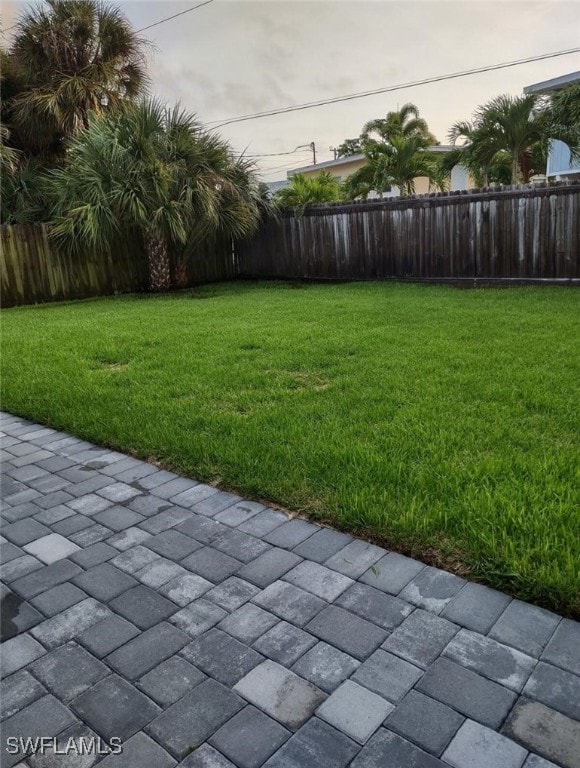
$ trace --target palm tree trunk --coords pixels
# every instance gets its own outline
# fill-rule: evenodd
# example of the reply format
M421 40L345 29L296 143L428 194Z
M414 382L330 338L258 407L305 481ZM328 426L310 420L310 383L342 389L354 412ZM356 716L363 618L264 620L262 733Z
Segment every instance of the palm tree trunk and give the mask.
M518 151L514 150L512 157L512 162L511 181L512 185L516 185L518 182L519 166L518 155L519 155Z
M146 239L146 246L148 258L149 274L149 286L151 291L161 291L168 290L171 285L171 280L169 256L168 248L166 240L163 236L152 235L148 235Z

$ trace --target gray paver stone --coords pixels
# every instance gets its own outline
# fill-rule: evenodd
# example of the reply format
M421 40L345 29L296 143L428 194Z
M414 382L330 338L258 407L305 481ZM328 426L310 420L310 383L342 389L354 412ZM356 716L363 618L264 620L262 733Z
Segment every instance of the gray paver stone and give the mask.
M423 671L408 662L378 648L353 674L352 679L394 703L399 702L421 677Z
M85 593L77 587L69 582L65 583L52 588L32 599L31 604L44 613L46 616L51 617L60 612L83 600L87 597Z
M178 610L175 604L155 591L143 585L138 585L110 601L109 607L116 612L141 629L147 629L155 624L168 618Z
M416 686L418 690L448 705L468 717L493 728L499 728L516 700L516 694L506 688L479 675L474 672L447 659L441 658L434 662Z
M381 728L371 738L351 764L351 768L445 768L444 764L437 758L425 752L413 744L390 731Z
M442 613L442 616L468 629L486 634L490 629L510 602L510 597L498 591L476 583L467 583L448 604Z
M440 756L463 722L465 718L447 706L412 689L386 719L385 724L389 729L410 740L428 752Z
M256 708L247 706L219 729L210 739L210 743L219 749L226 757L230 757L241 768L260 768L266 759L272 755L291 735L289 731Z
M361 581L368 585L397 596L409 582L423 570L424 564L416 560L397 553L389 552L368 569L361 577Z
M554 614L541 608L514 599L499 618L489 633L490 637L500 642L511 646L533 657L538 658L555 629L560 619Z
M218 606L202 598L200 598L174 614L171 618L171 622L194 638L198 636L218 623L226 616L226 612Z
M14 544L21 547L39 538L51 533L50 529L35 520L31 518L26 518L10 524L3 527L2 532L4 537Z
M184 607L208 592L213 587L212 583L195 574L187 572L178 575L164 584L159 589L160 592L178 605Z
M222 631L214 628L199 637L181 651L181 655L204 672L230 688L251 670L263 661L263 657L258 653Z
M300 519L295 519L287 521L262 538L273 545L286 549L292 549L306 540L315 533L320 531L320 527L316 525Z
M498 765L504 768L521 768L527 755L527 751L511 740L484 726L471 720L467 720L460 728L443 755L443 760L456 768L493 768Z
M215 519L224 524L231 527L236 527L247 521L265 509L263 505L256 502L247 501L243 499L234 505L229 506L224 510L216 514Z
M123 744L123 752L119 755L111 755L98 764L103 768L172 768L176 765L176 761L152 739L142 732L138 732Z
M204 516L211 517L221 512L239 502L243 501L242 497L226 492L220 491L200 501L193 504L191 508L193 512Z
M117 555L117 550L112 547L108 544L103 542L98 542L72 555L70 559L82 567L87 569L100 564L109 560Z
M93 729L104 738L108 740L115 735L125 741L142 728L160 713L160 708L146 696L125 680L114 674L99 682L93 687L75 699L71 705L74 712L78 715Z
M230 529L225 534L214 541L213 544L214 548L239 560L244 563L248 563L271 548L270 545L259 539L235 529Z
M320 642L300 658L292 667L292 671L308 680L325 692L330 693L356 670L360 665L360 661L324 642Z
M546 648L542 656L542 660L553 664L580 676L580 623L567 619L563 619L558 626Z
M295 547L293 551L302 557L321 564L349 544L353 540L351 536L328 528L323 528Z
M509 715L501 730L503 734L549 760L567 768L578 768L580 764L580 722L571 719L539 702L522 697L518 701Z
M384 649L401 657L422 668L427 668L441 653L458 631L459 627L440 617L418 608L396 628L382 645Z
M303 561L283 576L283 580L310 592L328 602L332 602L348 588L354 584L353 580L316 562Z
M285 620L298 626L302 627L317 615L327 605L324 601L314 595L286 582L278 581L270 585L251 600L258 605Z
M145 519L143 516L123 506L116 505L108 508L93 515L92 519L115 532L118 532L137 525ZM109 489L105 488L100 493Z
M280 621L253 643L253 647L260 653L284 666L289 667L295 662L308 650L316 644L316 638L291 624L284 621Z
M342 733L314 716L267 762L263 768L305 768L309 766L318 766L322 768L345 768L360 748L355 742Z
M557 710L574 719L580 721L580 678L567 671L541 661L535 668L522 693L532 699L538 700L550 707Z
M521 691L536 663L534 659L508 646L503 645L492 639L471 631L462 629L457 634L444 651L444 655L462 665L517 692Z
M51 649L74 638L89 627L110 615L110 610L93 598L87 598L46 620L32 629L30 633L47 647Z
M385 555L385 550L375 545L359 540L354 540L327 560L324 564L328 567L338 571L343 574L352 578L358 578L381 558Z
M292 730L299 728L313 713L316 708L327 697L322 691L270 659L266 661L253 669L234 686L234 690L256 706Z
M139 682L139 688L160 705L166 707L172 704L194 687L205 680L206 676L187 661L179 656L173 656L150 671Z
M201 747L190 754L182 761L179 764L178 768L236 768L232 762L207 743L204 743Z
M176 530L170 529L160 533L148 540L147 547L155 552L159 555L176 561L180 560L203 546L195 540Z
M262 609L255 605L249 603L242 606L224 618L219 624L219 628L229 633L229 634L247 644L251 644L272 627L278 623L278 618L269 612Z
M397 598L364 584L355 583L335 601L336 605L340 606L363 618L376 624L386 630L391 630L398 626L413 610L412 606Z
M40 735L48 737L56 736L60 732L76 722L71 711L51 695L45 695L3 722L2 727L2 739L5 744L9 738L25 739L38 737ZM20 752L16 754L10 754L2 748L2 768L11 768L25 756Z
M349 654L359 659L366 659L383 642L387 635L384 630L339 607L328 606L311 621L306 625L305 629L325 641L332 644Z
M163 661L174 655L190 641L189 636L171 624L163 622L137 636L110 654L106 659L108 664L129 680L135 680L141 677Z
M44 647L32 637L28 634L21 634L2 643L2 652L0 656L0 667L2 677L8 676L24 667L46 653Z
M116 615L112 615L94 624L78 635L77 640L89 650L98 658L102 658L118 648L139 634L139 630L133 625L121 617Z
M393 705L381 697L365 688L347 679L319 708L316 714L348 736L361 744L366 743L382 722L393 709Z
M31 675L28 671L21 669L2 681L2 695L0 699L0 705L1 719L3 720L19 711L34 701L44 696L47 692L43 685Z
M222 581L235 573L239 570L242 564L241 562L209 546L205 546L181 561L181 564L193 572L214 583L218 583Z
M247 602L259 592L259 589L254 585L235 576L232 576L206 593L205 597L226 610L232 612ZM204 582L212 586L210 582Z
M399 596L403 599L436 614L440 613L465 584L464 580L439 569L427 566L403 589Z
M28 668L56 697L65 702L69 701L82 693L104 677L109 674L109 669L85 650L72 641L44 655Z
M198 685L149 724L146 729L153 737L177 758L181 758L197 747L240 710L243 706L243 702L237 695L215 680L208 679Z
M107 562L105 562L86 571L77 576L73 579L73 583L95 598L105 602L117 596L123 592L137 585L137 581L127 574Z
M257 537L263 537L287 521L287 516L282 512L271 509L265 509L239 525L239 530Z
M277 580L302 560L297 555L279 548L275 548L263 554L250 563L241 567L237 574L239 578L246 580L262 588L266 587Z
M60 535L55 533L51 533L38 539L24 546L24 550L30 554L36 557L44 563L49 564L61 559L66 558L80 550L79 546Z

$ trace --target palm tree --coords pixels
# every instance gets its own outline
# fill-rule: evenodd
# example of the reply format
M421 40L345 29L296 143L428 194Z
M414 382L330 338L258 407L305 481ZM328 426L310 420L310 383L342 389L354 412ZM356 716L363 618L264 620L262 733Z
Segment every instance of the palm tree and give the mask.
M14 41L8 55L14 79L23 84L10 101L9 112L17 135L21 135L27 150L35 153L62 152L64 142L88 125L89 112L100 113L103 109L116 110L127 100L133 99L141 93L147 81L145 67L145 42L136 36L129 23L119 9L107 6L98 0L46 0L46 4L27 11L19 21Z
M401 195L412 195L415 191L415 178L420 177L427 177L432 185L441 187L443 182L436 159L428 152L429 142L423 137L416 135L405 137L400 135L391 137L390 143L368 140L364 146L366 161L364 166L349 176L345 183L345 193L351 200L361 196L365 200L372 191L383 193L395 184L399 188Z
M405 138L418 137L425 139L429 145L437 144L436 138L429 132L427 122L420 115L418 107L412 103L406 103L399 110L388 112L385 118L374 119L365 124L361 137L365 141L377 135L382 142L389 142L396 137L401 137Z
M73 140L69 148L67 165L51 171L53 195L54 234L66 248L78 251L86 246L109 252L120 243L137 238L142 242L148 258L150 289L166 290L172 283L170 255L187 244L190 252L195 244L216 233L236 238L249 234L258 226L264 205L251 163L244 158L233 160L226 142L216 135L204 131L194 117L177 107L169 109L157 101L148 101L128 106L118 115L90 115L88 127Z
M549 139L567 135L562 126L558 128L551 119L540 97L535 94L521 96L500 95L477 110L472 123L464 122L456 123L448 135L454 144L460 137L466 141L461 148L465 158L465 164L475 173L477 168L486 183L491 178L493 168L496 172L505 170L506 158L509 158L510 170L509 179L513 185L521 179L527 183L532 173L545 170Z
M276 193L275 199L280 207L291 207L296 208L298 212L303 212L306 206L328 202L336 202L341 200L341 186L338 180L333 177L329 171L323 171L313 177L308 177L298 172L291 177L289 185Z

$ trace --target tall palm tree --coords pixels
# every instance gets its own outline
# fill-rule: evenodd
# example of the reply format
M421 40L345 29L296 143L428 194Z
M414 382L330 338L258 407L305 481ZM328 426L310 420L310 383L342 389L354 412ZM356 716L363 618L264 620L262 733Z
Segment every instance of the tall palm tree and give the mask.
M437 143L436 139L429 131L427 123L420 115L418 107L412 103L406 103L399 110L388 112L385 118L374 119L365 124L361 137L364 141L378 137L379 141L390 142L393 138L400 137L406 138L417 137L423 138L432 145Z
M22 135L30 151L38 153L63 149L63 143L81 129L87 127L89 112L118 109L127 99L133 99L141 93L147 82L145 63L146 43L137 36L120 10L96 0L46 0L45 5L34 7L21 17L9 55L14 75L24 86L11 100L9 110L18 135Z
M77 251L87 246L109 252L120 243L136 238L142 242L148 259L150 289L166 290L172 283L170 256L188 243L189 247L215 233L236 238L250 234L259 224L264 205L251 163L245 158L234 160L226 143L216 135L204 131L194 117L177 107L169 109L157 101L147 101L140 104L127 106L119 115L89 115L89 126L74 139L69 148L67 165L51 172L54 201L54 233L64 246Z
M506 157L509 157L511 183L516 184L519 180L528 181L533 172L544 171L550 134L554 132L539 96L535 94L521 96L501 95L477 109L472 123L464 122L456 123L450 131L449 138L454 144L460 137L466 141L461 148L465 156L465 164L473 171L478 168L486 183L489 178L492 168L505 167Z
M421 136L415 135L408 137L393 135L389 143L370 140L365 143L364 151L366 158L365 165L348 177L345 183L345 193L351 200L361 196L365 200L372 191L382 193L394 185L399 188L401 195L412 195L415 191L415 178L420 177L427 177L432 185L441 187L443 182L436 159L428 152L429 142Z
M291 207L296 208L298 213L303 212L306 206L320 203L341 201L341 186L338 180L333 177L329 171L323 171L313 177L308 177L298 172L291 177L289 185L276 193L275 199L280 207Z

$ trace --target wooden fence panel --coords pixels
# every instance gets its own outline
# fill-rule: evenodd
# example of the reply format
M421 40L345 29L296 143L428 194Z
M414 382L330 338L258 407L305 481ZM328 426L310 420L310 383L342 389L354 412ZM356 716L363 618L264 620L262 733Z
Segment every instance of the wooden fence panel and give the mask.
M0 260L1 302L4 307L50 301L81 298L142 290L146 289L148 281L146 258L138 237L131 242L121 243L108 255L88 252L78 256L59 250L50 238L47 224L0 226ZM231 240L215 239L198 245L189 244L172 262L172 271L180 288L202 283L230 279L238 275Z
M278 222L268 222L257 236L236 246L236 255L240 276L258 278L355 280L398 279L456 280L493 279L546 280L580 279L580 182L521 186L357 203L314 206L299 216L284 210Z

